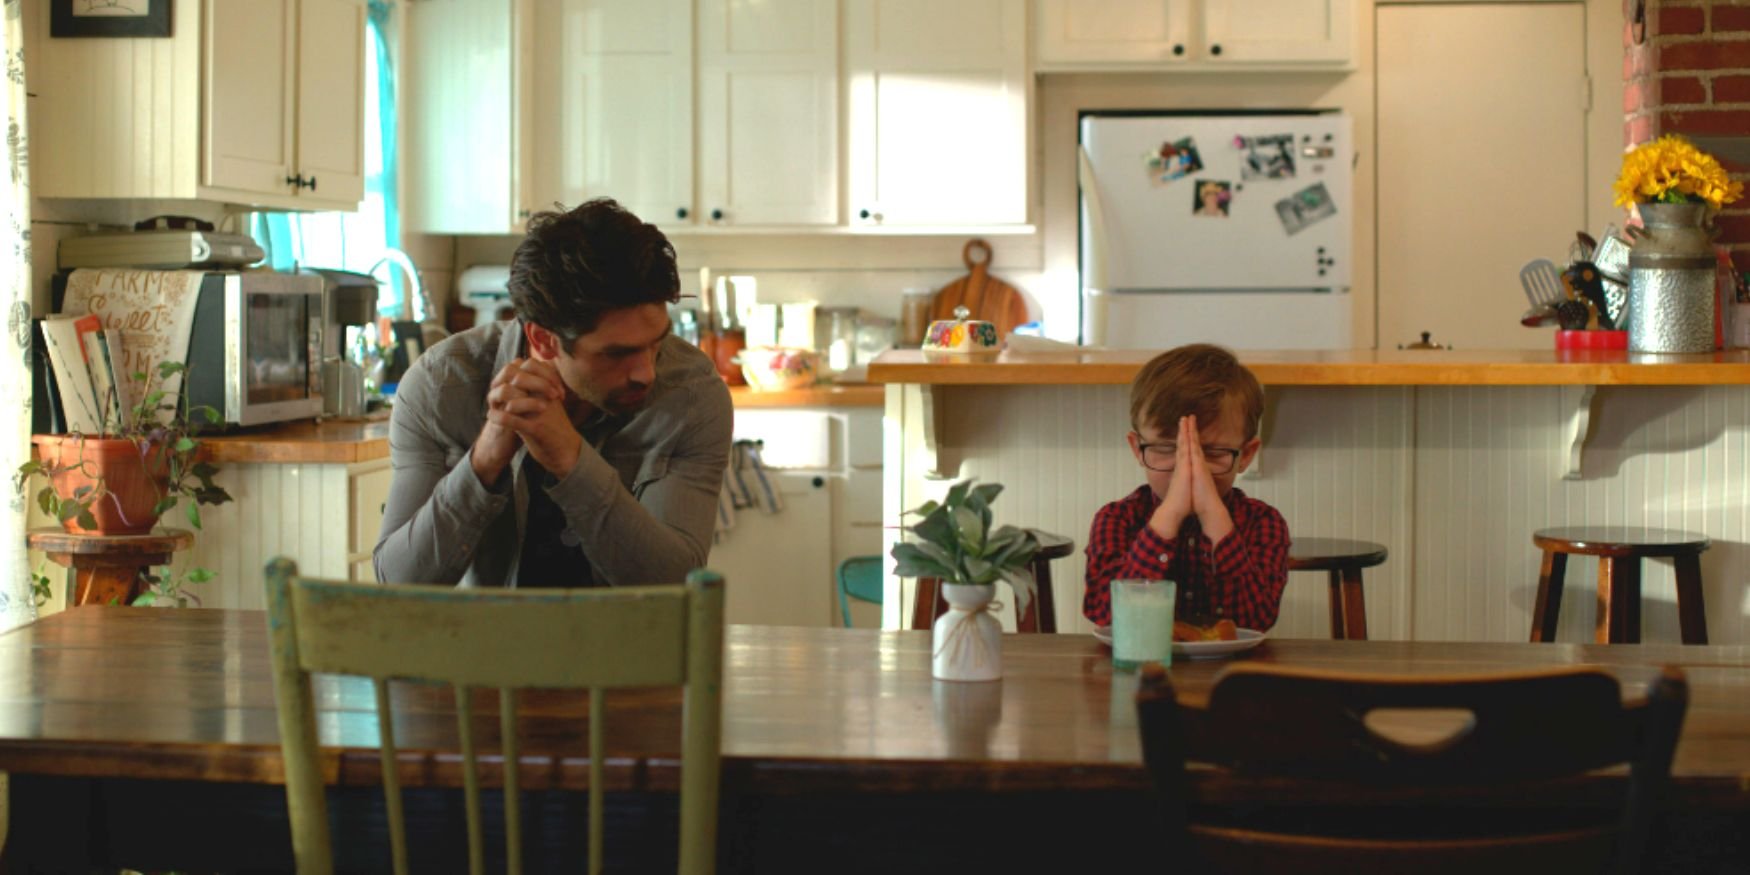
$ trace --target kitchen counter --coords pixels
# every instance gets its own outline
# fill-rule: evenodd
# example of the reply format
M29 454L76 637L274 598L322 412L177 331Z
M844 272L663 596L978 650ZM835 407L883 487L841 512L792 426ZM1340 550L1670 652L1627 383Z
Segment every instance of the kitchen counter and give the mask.
M387 458L389 423L386 412L373 419L344 421L298 421L232 434L201 437L205 457L218 464L255 463L287 463L350 464Z
M202 438L206 457L217 464L266 463L352 464L388 458L389 423L386 411L371 420L329 421L303 421ZM884 402L884 387L876 384L853 384L841 386L824 385L782 392L757 392L741 386L730 389L734 406L739 409L809 407L880 407Z
M1552 350L1403 350L1239 351L1239 358L1268 386L1408 386L1709 385L1750 384L1750 350L1741 349L1700 355L1656 355L1597 350L1558 351ZM1095 350L1053 353L1005 353L980 357L895 349L882 354L869 366L869 380L875 383L941 385L1128 385L1142 365L1159 352L1147 350Z
M885 387L874 383L822 385L787 391L756 391L747 387L732 387L730 391L734 406L738 409L762 408L817 407L881 407L884 403Z
M1750 643L1750 621L1736 583L1750 578L1750 510L1743 473L1750 454L1750 351L1662 357L1595 350L1561 354L1553 350L1373 350L1240 352L1266 387L1260 434L1262 449L1234 485L1280 510L1295 536L1361 539L1385 545L1389 559L1365 575L1369 635L1384 639L1525 641L1529 634L1541 560L1531 533L1552 526L1620 525L1693 530L1715 541L1702 559L1709 641ZM1128 447L1130 383L1152 351L1075 351L966 358L912 351L886 352L870 365L870 380L886 384L882 519L892 521L967 477L1006 487L996 508L999 520L1085 540L1099 508L1142 485L1145 476ZM1273 636L1328 637L1328 593L1314 575L1293 574ZM1643 641L1680 640L1670 563L1648 562L1643 567ZM1557 640L1590 640L1598 564L1571 562ZM1087 631L1080 611L1085 557L1079 552L1053 563L1059 630ZM885 626L899 629L908 615L911 582L889 577L882 609ZM884 529L884 553L900 539L899 529Z

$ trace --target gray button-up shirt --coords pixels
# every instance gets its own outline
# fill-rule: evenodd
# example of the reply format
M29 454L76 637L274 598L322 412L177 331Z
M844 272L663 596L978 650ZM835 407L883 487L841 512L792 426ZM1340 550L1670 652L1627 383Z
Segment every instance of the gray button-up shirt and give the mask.
M572 471L546 488L587 555L599 584L677 583L706 561L731 441L734 414L728 393L707 356L687 342L671 336L658 348L655 382L645 406L632 415L595 417L582 429L586 446ZM486 423L486 396L491 380L504 365L525 353L520 320L478 326L435 345L415 362L399 384L390 429L392 484L373 558L378 581L515 587L530 485L523 472L526 448L520 449L495 490L481 484L469 461L470 449Z

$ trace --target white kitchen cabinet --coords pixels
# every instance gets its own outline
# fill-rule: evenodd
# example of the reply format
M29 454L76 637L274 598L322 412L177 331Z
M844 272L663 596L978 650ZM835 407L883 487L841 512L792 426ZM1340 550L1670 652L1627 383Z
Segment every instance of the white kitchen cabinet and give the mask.
M1329 68L1346 66L1351 60L1354 24L1354 0L1038 0L1035 39L1038 68L1041 72L1120 69Z
M1037 5L1036 40L1039 65L1043 68L1058 64L1161 64L1185 61L1191 37L1188 0L1039 0Z
M1025 0L847 0L845 30L847 91L848 181L850 220L852 225L931 226L1023 224L1027 220L1030 78L1027 67Z
M643 219L665 226L690 223L693 217L693 0L548 0L533 5L534 56L557 75L530 76L528 189L542 208L556 202L571 206L597 196L612 196Z
M769 475L783 497L784 509L771 515L756 507L737 511L736 524L713 545L707 566L725 575L728 587L726 615L729 622L788 625L832 626L841 624L834 570L851 556L879 554L882 547L881 408L737 409L736 439L764 440ZM860 626L878 626L879 611L870 605L853 606Z
M364 193L365 0L208 0L175 4L171 38L49 39L46 2L35 4L32 87L34 193L43 197L185 199L299 210L356 209Z
M727 0L702 0L699 7L699 162L702 220L713 225L830 225L838 222L838 53L837 4L809 0L767 0L758 4Z

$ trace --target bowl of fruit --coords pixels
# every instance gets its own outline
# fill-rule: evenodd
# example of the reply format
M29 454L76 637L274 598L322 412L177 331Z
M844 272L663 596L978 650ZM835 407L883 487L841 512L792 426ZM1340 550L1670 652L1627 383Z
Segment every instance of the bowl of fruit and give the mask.
M813 350L791 347L755 346L740 351L739 360L743 374L749 386L756 391L782 391L810 387L818 381L820 368L820 354Z

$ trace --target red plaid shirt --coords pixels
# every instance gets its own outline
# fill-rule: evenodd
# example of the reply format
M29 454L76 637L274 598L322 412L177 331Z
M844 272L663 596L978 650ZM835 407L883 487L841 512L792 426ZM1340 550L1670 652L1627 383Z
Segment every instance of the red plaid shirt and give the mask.
M1176 540L1164 539L1146 525L1161 501L1146 484L1128 496L1103 507L1094 518L1086 550L1086 583L1083 614L1097 625L1110 625L1110 581L1117 579L1172 579L1178 582L1177 607L1178 617L1230 618L1237 626L1267 631L1276 621L1286 580L1290 538L1284 518L1265 502L1247 497L1238 489L1231 489L1223 500L1233 520L1234 530L1217 545L1204 536L1195 515L1186 519Z

